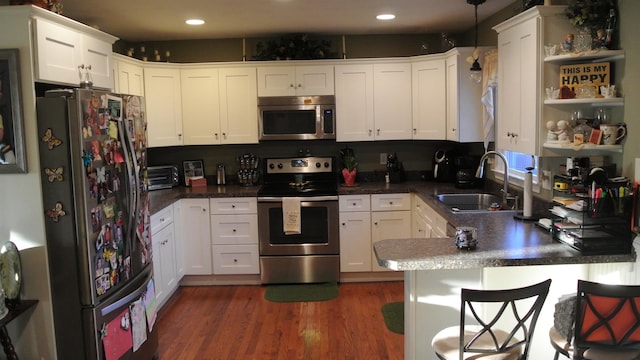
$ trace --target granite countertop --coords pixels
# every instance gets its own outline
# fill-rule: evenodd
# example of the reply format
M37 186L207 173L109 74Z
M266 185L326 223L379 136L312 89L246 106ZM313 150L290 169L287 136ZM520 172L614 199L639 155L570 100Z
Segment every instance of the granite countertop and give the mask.
M454 238L404 239L389 239L378 242L373 246L380 265L395 270L459 269L503 266L627 262L635 261L636 253L611 255L584 255L566 245L553 240L548 232L536 226L534 222L529 222L513 219L513 212L481 213L472 213L460 214L452 212L447 206L437 201L435 195L442 193L480 192L479 189L464 190L455 188L453 184L418 181L409 181L397 184L375 183L363 183L352 187L338 186L339 195L399 193L414 193L431 206L452 226L472 226L478 228L478 247L474 250L461 250L456 247ZM249 197L256 197L260 186L219 185L212 185L202 188L179 187L166 190L150 191L150 210L152 214L182 198Z

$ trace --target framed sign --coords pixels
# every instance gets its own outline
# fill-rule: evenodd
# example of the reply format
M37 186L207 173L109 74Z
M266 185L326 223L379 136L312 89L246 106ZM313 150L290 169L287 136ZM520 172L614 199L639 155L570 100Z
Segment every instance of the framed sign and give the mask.
M0 174L5 173L27 173L26 162L21 100L21 95L19 67L19 58L18 49L0 49Z
M610 62L602 62L598 63L587 63L564 65L560 66L559 83L559 87L567 86L573 90L586 84L598 87L601 85L613 85L611 82L611 77L612 71Z
M204 178L204 169L202 160L188 160L183 162L184 180L186 186L190 186L190 178Z

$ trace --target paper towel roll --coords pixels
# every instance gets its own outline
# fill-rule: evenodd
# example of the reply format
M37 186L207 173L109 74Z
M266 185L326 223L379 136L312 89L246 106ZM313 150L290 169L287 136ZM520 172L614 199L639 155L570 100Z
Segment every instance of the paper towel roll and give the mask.
M529 170L529 172L525 173L524 182L523 217L532 217L532 174Z

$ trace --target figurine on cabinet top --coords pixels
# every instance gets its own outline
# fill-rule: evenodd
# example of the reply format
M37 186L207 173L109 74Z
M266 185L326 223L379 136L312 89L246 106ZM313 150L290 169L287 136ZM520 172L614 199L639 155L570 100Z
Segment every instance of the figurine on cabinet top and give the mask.
M564 120L559 120L561 121L558 121L556 126L557 130L555 133L557 134L559 143L560 142L570 142L572 138L572 129L568 121Z
M572 52L573 50L574 38L574 34L570 33L566 34L564 39L562 43L561 42L561 47L564 52Z

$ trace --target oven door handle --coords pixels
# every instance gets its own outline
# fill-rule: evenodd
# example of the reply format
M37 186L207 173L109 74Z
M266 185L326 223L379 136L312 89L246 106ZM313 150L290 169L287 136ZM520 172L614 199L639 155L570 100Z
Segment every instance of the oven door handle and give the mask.
M337 201L339 196L335 195L329 195L327 196L322 196L300 197L296 197L299 198L301 202L310 202L333 201ZM267 196L265 197L258 197L258 202L282 202L282 200L286 197L271 197Z

